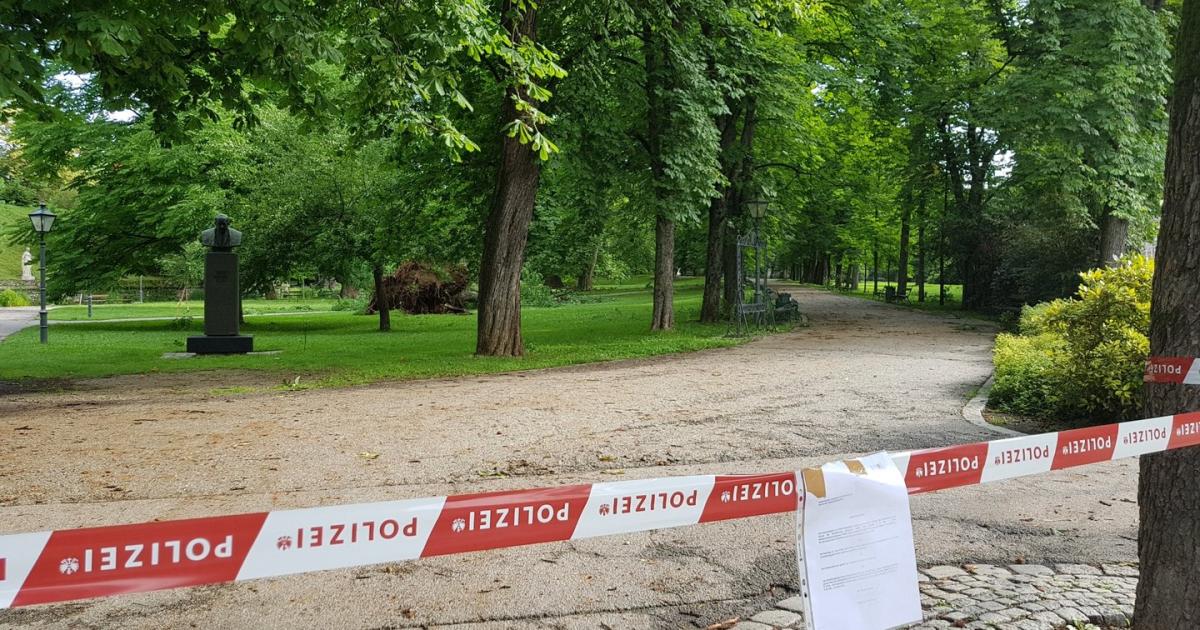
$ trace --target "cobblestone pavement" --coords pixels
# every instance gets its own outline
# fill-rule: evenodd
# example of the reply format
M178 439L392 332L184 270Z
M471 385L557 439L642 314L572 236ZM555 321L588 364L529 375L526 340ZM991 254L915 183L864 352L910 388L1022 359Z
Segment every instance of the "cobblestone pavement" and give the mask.
M1074 564L1001 566L977 564L931 566L920 570L919 579L925 622L909 627L914 630L961 628L975 630L1045 630L1130 627L1138 572L1135 566L1124 564L1094 566ZM732 620L710 626L710 630L786 630L802 628L802 598L794 596L777 603L774 608L737 622Z

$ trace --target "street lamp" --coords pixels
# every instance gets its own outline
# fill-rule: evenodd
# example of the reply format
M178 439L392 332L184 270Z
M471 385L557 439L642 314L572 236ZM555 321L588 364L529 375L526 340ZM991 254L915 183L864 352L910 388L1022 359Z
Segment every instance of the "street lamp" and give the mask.
M766 199L756 196L746 202L747 211L754 220L755 271L754 300L756 304L762 304L763 297L765 297L765 281L762 277L762 266L764 262L760 258L763 246L760 235L760 222L765 217L769 203Z
M46 301L46 254L45 235L51 231L56 215L47 209L45 203L41 202L36 211L28 214L34 229L38 233L40 241L40 282L39 286L40 300L40 342L44 344L48 343L48 317Z

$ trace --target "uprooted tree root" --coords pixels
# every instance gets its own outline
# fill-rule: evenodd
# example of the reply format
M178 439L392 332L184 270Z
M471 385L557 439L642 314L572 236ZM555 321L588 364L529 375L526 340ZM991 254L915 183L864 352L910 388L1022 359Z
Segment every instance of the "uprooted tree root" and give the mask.
M429 314L466 313L466 304L471 297L468 290L469 278L465 267L440 267L413 261L401 263L393 275L383 278L384 293L391 309L400 309L411 314ZM366 309L367 315L378 311L378 294L371 299Z

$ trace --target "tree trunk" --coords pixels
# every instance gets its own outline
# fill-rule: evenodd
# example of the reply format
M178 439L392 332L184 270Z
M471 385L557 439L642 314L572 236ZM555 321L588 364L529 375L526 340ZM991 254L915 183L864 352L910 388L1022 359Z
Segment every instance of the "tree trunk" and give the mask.
M390 305L385 291L384 282L384 275L382 266L377 265L373 267L373 273L375 297L375 303L377 308L379 320L379 329L382 333L390 331Z
M705 267L705 277L700 317L702 323L717 323L720 319L721 281L723 258L723 241L726 195L722 194L710 199Z
M729 315L732 311L733 306L737 301L738 293L741 289L741 280L738 276L737 269L737 235L735 230L732 226L727 224L724 228L722 247L723 284L722 288L724 307L724 314Z
M656 258L654 284L654 303L651 330L671 330L674 325L673 297L674 261L674 223L670 218L659 215L656 222L656 241L655 254Z
M908 275L909 249L911 234L911 203L905 203L901 215L900 249L899 254L897 285L897 289L896 293L898 297L907 295Z
M926 299L926 252L924 212L922 212L922 217L919 218L918 225L918 249L917 272L918 294L918 302L924 303Z
M1151 356L1200 357L1200 235L1200 0L1184 1L1176 49L1175 87L1171 107L1163 211L1156 254L1156 270L1153 282L1150 345ZM1141 457L1139 483L1140 526L1139 537L1140 578L1134 617L1138 630L1169 630L1200 627L1200 582L1195 573L1200 564L1200 448L1195 447ZM1200 387L1172 384L1146 384L1146 412L1150 418L1200 409Z
M876 296L879 292L879 257L877 245L873 250L873 291Z
M1099 264L1103 267L1115 267L1119 258L1125 253L1128 236L1129 224L1128 220L1118 217L1110 209L1105 212L1102 220L1099 256Z
M584 267L577 279L577 290L582 291L592 291L594 287L594 274L601 246L598 244L594 250L588 262Z
M479 285L477 339L476 354L491 356L520 356L524 354L520 323L520 275L540 177L539 159L529 145L505 134L502 140L497 180L488 215ZM534 38L536 33L536 10L533 5L527 5L524 11L510 27L510 36L516 42ZM527 113L517 111L513 97L523 96L515 86L506 89L501 109L502 123L528 117ZM508 15L513 9L515 0L506 0L501 15Z

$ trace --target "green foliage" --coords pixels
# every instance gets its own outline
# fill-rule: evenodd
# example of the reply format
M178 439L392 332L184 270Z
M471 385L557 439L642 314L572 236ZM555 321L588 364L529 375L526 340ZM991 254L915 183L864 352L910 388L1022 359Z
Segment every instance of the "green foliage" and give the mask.
M160 267L165 277L183 291L200 286L204 278L205 248L197 240L185 244L180 252L166 256L160 261Z
M368 305L370 301L367 297L360 297L349 299L339 299L332 305L331 310L336 311L348 311L357 314L365 314Z
M1112 421L1137 417L1141 406L1143 366L1149 351L1148 337L1153 262L1137 255L1124 258L1118 267L1085 271L1076 299L1062 299L1027 308L1022 313L1019 335L1002 334L998 337L994 357L996 380L990 401L999 409L1040 417Z
M553 290L545 284L545 279L541 274L531 268L524 268L521 275L520 290L520 297L523 306L532 307L549 307L558 306L559 302L555 297Z
M0 307L17 307L30 306L30 301L26 296L11 289L5 289L0 292Z

